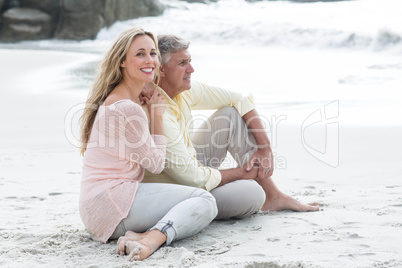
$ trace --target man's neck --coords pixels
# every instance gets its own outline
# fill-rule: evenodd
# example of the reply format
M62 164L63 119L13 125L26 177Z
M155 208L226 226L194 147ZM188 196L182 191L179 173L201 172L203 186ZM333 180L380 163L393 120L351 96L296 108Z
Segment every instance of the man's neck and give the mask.
M167 85L162 82L164 81L162 81L157 85L164 90L169 97L173 100L177 95L174 90L173 90Z

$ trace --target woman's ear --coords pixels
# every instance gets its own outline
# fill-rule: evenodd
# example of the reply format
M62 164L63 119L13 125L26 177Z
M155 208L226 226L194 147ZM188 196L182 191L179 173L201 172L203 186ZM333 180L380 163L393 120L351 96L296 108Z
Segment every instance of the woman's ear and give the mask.
M126 67L125 60L120 63L120 67L126 68L124 67Z

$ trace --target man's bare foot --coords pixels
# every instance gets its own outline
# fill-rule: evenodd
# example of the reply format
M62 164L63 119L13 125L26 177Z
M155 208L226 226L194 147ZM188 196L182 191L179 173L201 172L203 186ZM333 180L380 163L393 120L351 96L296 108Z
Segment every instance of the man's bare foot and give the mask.
M138 233L130 231L125 232L125 236L120 237L117 242L117 253L121 255L125 255L125 246L126 242L131 241L138 241L144 238L149 232L142 233Z
M261 209L261 210L266 211L273 211L290 210L300 212L314 211L318 211L319 207L318 203L313 203L305 204L289 196L282 193L274 197L268 198L267 197L264 204Z
M151 246L147 245L141 241L127 241L125 244L125 250L128 255L128 260L131 261L140 261L145 259L149 257L153 252Z

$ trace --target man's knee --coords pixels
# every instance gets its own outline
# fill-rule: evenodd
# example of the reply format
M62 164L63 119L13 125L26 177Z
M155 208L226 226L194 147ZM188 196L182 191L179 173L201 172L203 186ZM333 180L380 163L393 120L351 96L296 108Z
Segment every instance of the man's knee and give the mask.
M240 114L239 113L234 107L228 106L226 107L224 107L217 110L216 115L221 116L228 116L231 120L239 118L241 118Z
M247 217L259 211L265 201L265 194L261 186L258 185L255 181L249 180L239 180L224 185L215 189L211 191L216 200L218 209L218 215L215 219L219 219L240 218Z

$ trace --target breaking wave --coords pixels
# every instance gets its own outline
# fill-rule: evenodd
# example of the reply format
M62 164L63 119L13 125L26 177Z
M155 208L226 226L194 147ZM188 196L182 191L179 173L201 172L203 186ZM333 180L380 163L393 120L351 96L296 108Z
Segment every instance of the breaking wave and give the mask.
M175 1L166 1L165 3L168 7L162 15L155 17L147 17L121 22L117 22L110 27L101 30L97 37L97 41L111 40L124 29L136 25L142 25L145 29L158 33L172 33L183 37L195 43L246 45L269 46L329 48L368 49L377 51L381 50L398 49L402 52L402 18L397 11L398 0L386 0L379 2L375 0L368 0L329 2L300 3L285 1L271 1L249 2L241 0L222 0L206 4L196 3L191 4Z

